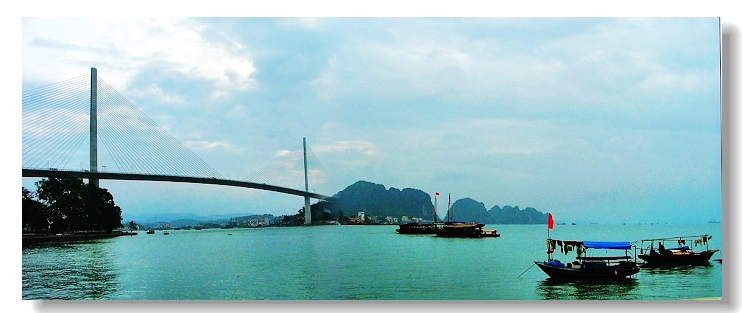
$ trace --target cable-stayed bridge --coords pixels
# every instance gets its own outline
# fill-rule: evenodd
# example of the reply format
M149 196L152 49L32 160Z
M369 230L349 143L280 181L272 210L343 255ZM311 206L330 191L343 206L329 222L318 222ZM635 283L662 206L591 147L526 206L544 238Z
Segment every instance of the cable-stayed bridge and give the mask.
M22 155L22 177L52 177L60 174L87 179L92 184L98 185L99 180L131 180L191 183L230 186L265 190L304 197L305 224L311 224L310 198L324 199L328 196L309 191L310 174L323 171L316 157L307 146L305 138L301 149L286 150L283 157L303 161L304 190L294 187L296 183L275 182L270 178L287 176L285 172L299 172L295 166L286 166L286 161L269 163L244 181L226 178L176 139L110 86L97 76L97 69L91 68L91 74L23 92L22 99L23 124ZM87 167L73 165L84 159ZM99 158L105 159L106 163L99 169ZM309 169L310 163L315 163L319 169ZM295 179L296 175L287 175Z

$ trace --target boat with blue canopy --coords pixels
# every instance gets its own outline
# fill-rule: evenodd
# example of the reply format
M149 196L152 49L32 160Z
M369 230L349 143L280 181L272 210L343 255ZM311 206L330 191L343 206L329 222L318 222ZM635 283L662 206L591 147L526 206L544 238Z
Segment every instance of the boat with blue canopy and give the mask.
M553 214L548 213L547 226L547 261L534 261L534 263L552 279L559 280L613 280L630 278L639 272L639 268L636 263L628 253L632 246L630 242L561 240L552 239L549 232L554 226ZM565 256L574 251L576 256L574 261L566 263L552 257L558 248ZM624 250L624 255L605 256L607 255L596 256L593 252L601 250Z
M576 280L593 279L603 280L624 279L630 278L639 272L639 268L628 252L632 247L631 242L597 241L559 240L549 238L546 242L548 259L544 261L534 261L537 266L552 279ZM574 261L563 263L561 260L551 257L559 249L565 256L574 251L575 256ZM617 250L624 251L623 255L599 256L594 255L596 250Z

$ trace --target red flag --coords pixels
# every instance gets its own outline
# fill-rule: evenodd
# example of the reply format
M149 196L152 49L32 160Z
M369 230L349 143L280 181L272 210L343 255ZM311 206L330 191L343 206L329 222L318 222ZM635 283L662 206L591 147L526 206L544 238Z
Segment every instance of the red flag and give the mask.
M436 192L435 195L438 196L439 194L439 192Z
M548 229L553 229L554 225L554 221L553 217L551 213L548 213Z

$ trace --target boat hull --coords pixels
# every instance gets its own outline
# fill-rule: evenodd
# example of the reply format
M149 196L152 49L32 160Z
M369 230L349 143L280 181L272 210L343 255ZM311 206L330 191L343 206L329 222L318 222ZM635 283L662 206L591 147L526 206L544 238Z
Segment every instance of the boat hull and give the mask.
M457 238L479 238L496 237L500 237L500 234L496 232L470 233L452 233L438 232L436 237Z
M436 234L440 228L440 225L436 223L411 223L405 224L399 226L399 227L396 231L400 234Z
M550 278L558 280L606 280L627 279L639 272L639 268L632 262L628 265L622 266L620 265L610 266L600 269L574 268L558 267L550 265L546 262L535 261L535 264L539 266L543 272L547 274Z
M458 224L443 225L439 231L435 234L439 237L467 238L477 238L494 237L498 237L501 235L495 230L486 230L482 229L485 224L472 224L456 223Z
M708 264L710 259L714 253L719 250L707 250L705 251L695 252L673 253L649 254L641 254L637 256L648 264L655 265L672 265L695 264Z

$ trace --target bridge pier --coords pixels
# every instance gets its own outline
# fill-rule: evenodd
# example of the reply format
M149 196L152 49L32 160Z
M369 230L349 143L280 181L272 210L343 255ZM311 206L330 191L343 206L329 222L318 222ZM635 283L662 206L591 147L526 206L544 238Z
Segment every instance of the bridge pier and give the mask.
M305 190L307 193L309 192L308 187L308 174L307 157L306 142L306 138L303 138L303 155L304 159L305 181ZM305 225L311 225L311 213L310 198L307 196L304 197L305 201L304 209L305 217Z

